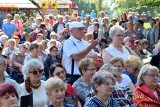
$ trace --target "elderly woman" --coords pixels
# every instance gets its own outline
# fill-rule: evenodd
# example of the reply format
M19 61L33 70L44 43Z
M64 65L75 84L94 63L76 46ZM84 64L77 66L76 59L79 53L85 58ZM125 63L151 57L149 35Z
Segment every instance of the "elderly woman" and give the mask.
M26 46L27 45L21 44L19 48L20 51L16 53L13 53L12 57L10 59L10 67L12 71L10 76L16 81L19 83L20 82L19 79L21 78L22 79L23 78L22 71L23 64L25 57L25 53L27 49Z
M38 49L39 47L37 43L31 43L29 49L31 53L26 56L24 60L24 64L28 61L34 58L38 59L39 61L43 63L43 61L42 57L37 54L38 53Z
M120 26L116 25L112 27L111 28L109 32L110 38L112 39L112 43L107 48L103 50L102 56L104 63L108 63L111 58L115 56L120 57L125 61L128 56L132 54L135 55L137 54L130 48L126 46L124 46L122 45L123 41L124 33L124 29Z
M138 57L136 56L131 55L131 56L128 57L124 63L124 66L125 70L121 73L128 75L132 81L133 84L135 85L137 82L137 77L139 73L139 71L141 68L143 64L142 60Z
M48 80L49 77L49 69L52 64L56 64L61 62L59 57L58 56L58 48L56 46L52 46L49 51L50 51L50 53L47 57L44 63L44 67L45 75Z
M132 101L131 97L128 95L131 94L127 92L129 92L128 88L126 89L122 89L118 87L116 87L115 85L114 90L110 96L111 97L119 103L120 107L135 107L135 106ZM108 64L104 64L98 72L101 71L112 73L115 79L117 79L118 75L117 69L111 64L109 62ZM91 91L88 95L86 101L87 102L90 97L94 97L95 94L92 89ZM117 97L118 95L118 99Z
M62 65L60 64L52 64L50 68L49 69L51 76L52 77L57 77L64 81L66 80L66 72ZM72 84L65 83L65 90L66 94L65 95L66 97L71 95L76 96L76 94L72 86L70 85ZM77 98L78 106L76 107L81 107L81 104L79 100ZM69 92L70 95L68 95Z
M8 84L0 84L0 107L18 107L18 94L16 90L12 85Z
M159 86L158 81L159 70L158 68L149 64L148 65L144 65L141 69L138 76L137 85L133 99L133 100L136 105L136 107L160 107L160 84Z
M24 76L25 82L20 85L25 91L26 96L27 95L31 93L33 93L33 107L44 107L47 103L47 98L48 100L45 90L45 81L41 80L41 76L43 73L43 69L44 69L43 65L39 60L35 59L30 59L32 60L27 61L24 65L22 69L22 72Z
M91 84L92 82L92 89L94 90L95 96L90 99L90 100L85 103L84 107L120 107L120 106L116 100L115 100L111 97L109 96L112 94L114 87L116 81L115 80L114 76L110 73L102 70L103 71L99 70L101 71L96 72L92 79Z
M81 60L80 59L79 65L79 69L81 76L78 80L73 83L73 85L72 85L76 93L80 100L82 105L83 105L86 99L86 98L89 93L91 89L91 79L94 74L95 73L97 69L95 64L93 60L94 59L89 58L85 58Z
M122 58L117 57L113 57L110 61L110 62L113 66L117 68L118 74L116 80L116 82L115 87L124 89L125 88L130 87L128 88L132 91L132 95L133 93L135 89L135 88L131 80L128 75L124 74L122 74L122 72L124 69L124 60L123 62Z
M63 81L63 80L60 79L56 77L51 77L53 78L48 79L46 82L45 88L47 96L48 96L50 103L51 104L47 106L49 107L73 107L73 105L69 104L64 104L65 92L65 85Z
M13 53L15 52L19 52L19 50L20 49L16 48L15 44L16 46L16 43L14 39L9 39L7 43L8 45L8 47L7 47L3 50L2 55L4 55L10 58Z

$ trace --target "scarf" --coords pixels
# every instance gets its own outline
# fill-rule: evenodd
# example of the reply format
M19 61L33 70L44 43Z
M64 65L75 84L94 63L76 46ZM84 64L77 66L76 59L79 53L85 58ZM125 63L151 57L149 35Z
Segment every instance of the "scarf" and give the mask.
M136 105L136 107L160 107L160 85L157 85L155 89L158 95L158 100L153 93L148 87L149 86L144 85L146 84L142 84L137 86L133 97L133 101Z

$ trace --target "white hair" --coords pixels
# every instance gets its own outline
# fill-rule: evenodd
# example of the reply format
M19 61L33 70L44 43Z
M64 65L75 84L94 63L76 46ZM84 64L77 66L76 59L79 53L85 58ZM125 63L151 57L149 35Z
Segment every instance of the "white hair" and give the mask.
M109 36L111 39L114 35L115 37L115 35L118 31L122 31L124 33L125 32L124 28L118 25L114 25L113 28L112 26L109 32Z
M143 66L140 71L137 79L137 84L140 85L144 83L144 81L142 77L144 75L148 72L146 71L150 71L159 73L159 69L156 67L151 65L151 64L147 64Z
M7 35L3 35L0 37L0 41L2 44L4 40L8 39L8 36Z
M24 79L26 79L27 75L29 72L30 68L35 67L37 67L41 69L44 69L44 67L42 63L43 62L41 62L37 59L33 58L35 59L32 59L26 62L22 68L22 72L24 76Z

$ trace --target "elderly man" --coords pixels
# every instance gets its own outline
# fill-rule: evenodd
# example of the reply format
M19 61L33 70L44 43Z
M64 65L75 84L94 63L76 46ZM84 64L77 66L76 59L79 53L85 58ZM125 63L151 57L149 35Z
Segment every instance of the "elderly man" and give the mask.
M24 91L23 90L16 81L7 77L6 69L7 67L6 61L3 56L0 56L0 84L5 84L3 83L7 84L6 83L13 85L17 92L19 96L19 97L24 95Z
M81 59L87 57L88 57L92 58L97 59L97 53L96 53L91 49L95 48L96 44L97 46L99 41L98 39L94 40L89 44L81 38L85 37L84 36L84 30L85 26L80 22L73 22L69 24L69 28L71 32L71 34L70 38L65 41L64 40L63 51L63 57L64 65L66 69L68 75L66 76L71 77L72 81L70 81L71 84L80 77L80 73L78 68L78 64Z
M56 39L60 40L61 36L60 33L65 27L65 23L63 23L63 16L59 15L61 16L58 16L58 22L54 25L53 30L57 35L58 38Z

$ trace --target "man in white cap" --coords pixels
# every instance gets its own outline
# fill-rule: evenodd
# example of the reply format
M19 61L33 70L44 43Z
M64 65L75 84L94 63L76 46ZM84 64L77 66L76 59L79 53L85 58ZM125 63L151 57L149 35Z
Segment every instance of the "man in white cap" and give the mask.
M85 41L83 40L84 34L84 30L85 26L80 22L72 22L69 24L69 28L71 32L71 34L70 38L65 41L64 40L63 51L63 57L64 65L68 75L67 76L72 78L71 84L80 77L80 73L78 68L78 64L80 60L86 57L97 59L97 53L92 50L96 45L98 45L99 40L94 40L89 44Z

